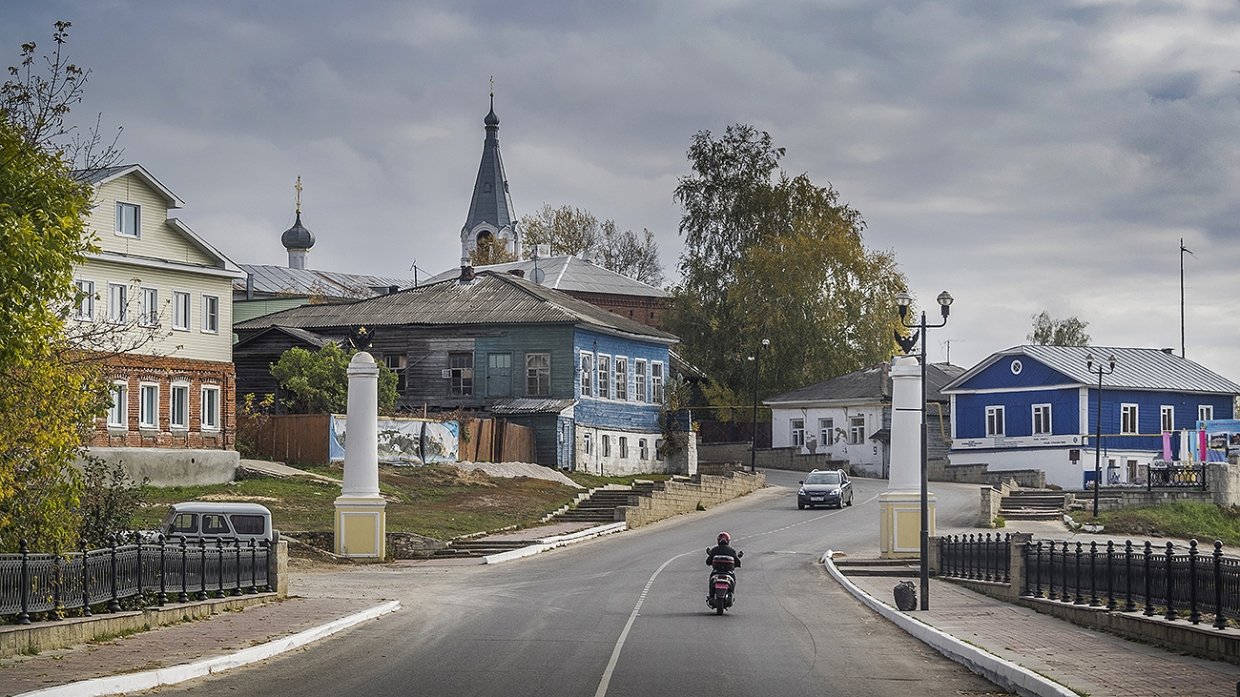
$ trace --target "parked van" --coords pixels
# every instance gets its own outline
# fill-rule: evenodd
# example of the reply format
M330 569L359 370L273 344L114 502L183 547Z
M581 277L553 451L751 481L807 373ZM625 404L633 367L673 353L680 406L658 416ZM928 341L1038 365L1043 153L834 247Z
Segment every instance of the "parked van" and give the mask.
M272 542L277 536L273 530L271 512L263 505L252 503L235 503L200 501L173 503L158 530L170 542L182 537L191 542L201 539L212 541L218 538L227 542L238 540L245 544L250 540Z

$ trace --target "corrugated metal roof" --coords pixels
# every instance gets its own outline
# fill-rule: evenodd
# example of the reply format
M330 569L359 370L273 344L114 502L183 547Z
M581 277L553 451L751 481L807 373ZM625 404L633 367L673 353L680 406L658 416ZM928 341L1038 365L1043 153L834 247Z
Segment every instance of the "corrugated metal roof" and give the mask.
M1087 368L1086 356L1092 354L1095 364L1107 361L1112 354L1117 361L1113 373L1102 377L1102 386L1110 388L1227 394L1240 394L1240 385L1192 361L1161 349L1085 346L1061 346L1023 345L995 353L947 385L945 389L954 391L970 379L1004 357L1024 355L1036 360L1065 375L1073 382L1085 385L1096 385L1099 377Z
M240 264L240 269L253 276L254 291L261 294L295 296L318 296L355 299L368 298L385 293L387 288L394 286L401 288L411 286L413 280L407 279L306 269L295 269L272 265L260 265ZM234 291L243 292L247 290L245 278L233 282ZM374 288L386 289L380 292Z
M471 282L446 281L368 299L334 304L311 304L285 310L238 323L234 328L239 331L259 329L275 325L313 329L325 327L420 325L447 326L521 324L585 324L622 333L661 340L670 343L678 341L674 335L607 311L562 293L510 275L482 272Z
M493 414L520 414L553 413L558 414L573 406L575 402L571 399L532 398L517 398L501 399L494 402L488 409Z
M541 258L537 262L538 269L544 273L542 285L562 291L661 298L669 296L666 291L617 273L570 255ZM476 272L487 271L506 273L513 270L522 270L525 278L533 280L535 260L522 260L514 262L477 267ZM459 268L438 274L430 279L427 284L459 277Z
M764 400L765 404L772 405L804 402L845 401L865 399L876 400L890 400L891 394L890 363L885 362L827 380L816 384L795 390ZM927 365L926 375L927 383L927 400L932 401L947 401L941 392L942 387L966 371L963 367L944 363Z
M234 346L234 350L271 332L279 332L319 348L331 343L341 343L340 341L302 329L293 327L273 326L239 341Z

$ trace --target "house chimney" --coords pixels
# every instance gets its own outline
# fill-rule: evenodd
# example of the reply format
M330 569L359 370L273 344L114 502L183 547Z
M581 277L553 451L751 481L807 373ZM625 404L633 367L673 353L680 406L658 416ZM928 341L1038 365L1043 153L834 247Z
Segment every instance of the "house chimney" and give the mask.
M472 282L475 278L474 268L470 265L463 265L461 268L461 273L459 279L459 283L465 283Z
M1162 348L1161 351L1166 354L1169 355L1174 355L1174 349L1172 348Z
M394 294L398 292L399 290L399 286L395 285L390 285L388 288L388 294Z
M254 300L254 278L253 273L247 271L246 280L246 300Z
M508 271L509 274L519 278L525 278L525 271L522 269L512 269Z

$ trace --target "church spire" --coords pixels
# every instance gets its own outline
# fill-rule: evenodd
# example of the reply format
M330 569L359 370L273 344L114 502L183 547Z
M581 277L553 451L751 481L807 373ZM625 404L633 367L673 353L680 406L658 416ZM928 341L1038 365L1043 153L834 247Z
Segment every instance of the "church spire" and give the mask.
M471 252L476 248L479 240L492 237L503 241L507 249L516 255L520 255L520 242L499 147L499 119L494 109L493 77L490 92L490 109L484 120L485 136L481 160L466 221L461 231L462 253L462 265L468 265Z
M296 192L295 201L295 209L296 219L294 225L284 232L281 237L281 242L288 252L288 267L294 269L304 269L309 250L315 244L314 235L301 223L301 193L303 189L300 176L298 176L294 188Z

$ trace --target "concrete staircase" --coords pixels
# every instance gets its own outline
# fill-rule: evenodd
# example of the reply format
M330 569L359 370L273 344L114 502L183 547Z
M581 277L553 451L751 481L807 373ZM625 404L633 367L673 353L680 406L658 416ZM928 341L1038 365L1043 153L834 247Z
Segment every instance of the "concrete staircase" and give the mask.
M843 557L832 560L840 572L847 576L873 576L903 578L917 578L920 574L920 563L918 559L894 559L854 558Z
M1000 515L1006 520L1060 520L1067 505L1067 495L1061 492L1046 490L1017 490L1003 497L1000 506Z
M635 498L643 493L627 486L626 488L603 488L592 491L589 496L577 502L575 506L559 513L550 519L549 523L574 522L586 522L600 524L616 522L616 507L632 505Z
M433 558L478 558L494 554L521 548L536 544L536 540L524 540L510 539L500 540L466 539L451 541L447 547L436 550L432 555Z

